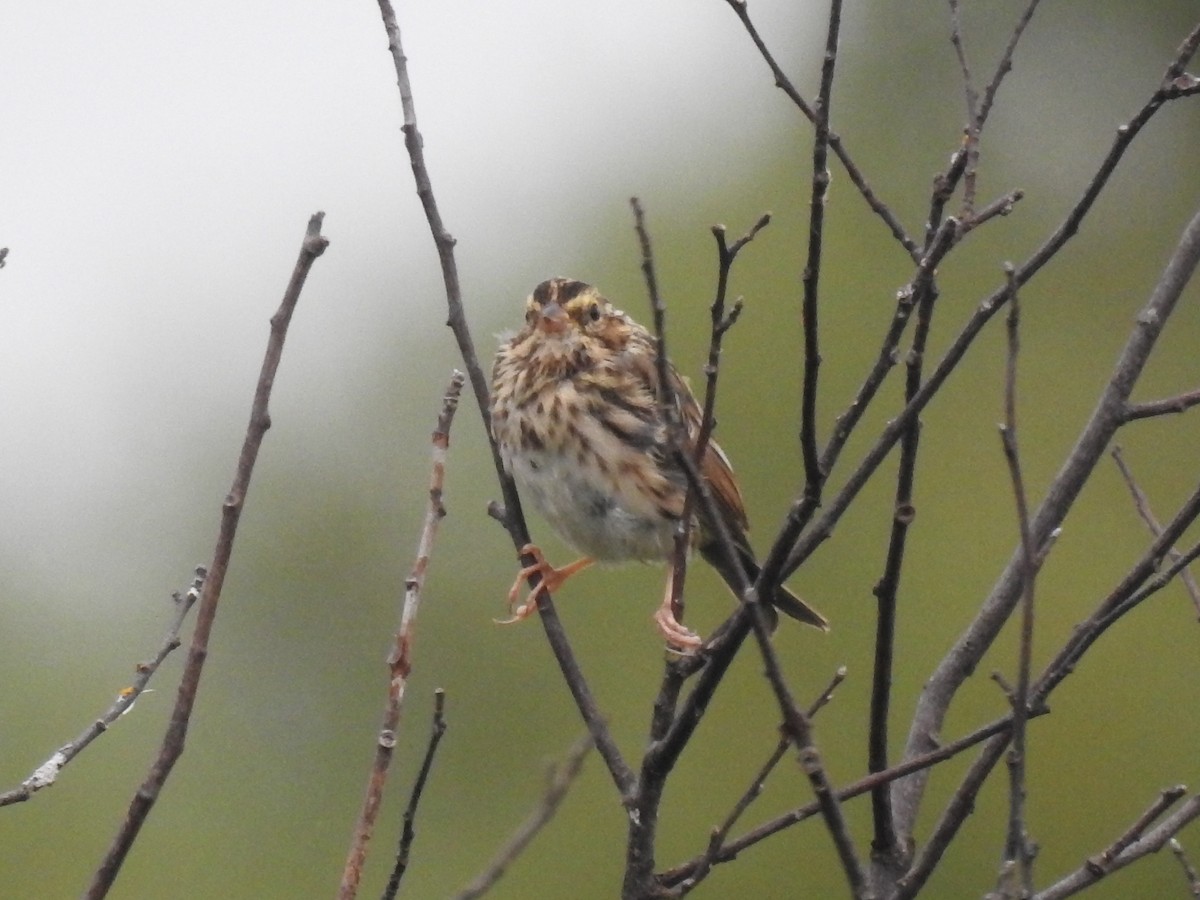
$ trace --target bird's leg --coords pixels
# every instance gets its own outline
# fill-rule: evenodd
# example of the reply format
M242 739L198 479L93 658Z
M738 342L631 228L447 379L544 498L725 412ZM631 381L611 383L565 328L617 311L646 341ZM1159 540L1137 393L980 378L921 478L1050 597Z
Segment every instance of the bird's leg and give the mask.
M702 642L700 637L677 620L674 613L672 601L674 570L673 565L669 570L663 601L654 614L654 619L661 634L671 648L688 656L701 646Z
M524 567L520 570L507 596L507 601L510 615L508 619L496 620L497 624L511 624L527 618L537 607L538 596L543 593L554 593L572 575L591 565L594 560L586 556L561 568L556 568L547 562L540 548L532 544L527 544L521 548L520 555L531 555L535 561L532 565ZM524 582L534 574L540 574L541 581L529 592L523 604L517 602Z

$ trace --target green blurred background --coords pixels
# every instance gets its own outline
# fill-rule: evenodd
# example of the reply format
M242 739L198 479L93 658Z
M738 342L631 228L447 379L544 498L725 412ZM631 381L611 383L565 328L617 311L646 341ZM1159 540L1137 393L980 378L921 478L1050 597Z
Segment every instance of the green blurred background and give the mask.
M127 862L113 897L328 897L336 888L384 700L386 655L423 513L432 422L457 352L447 328L437 266L401 147L395 79L375 4L221 2L186 9L145 2L89 8L51 2L11 11L0 34L1 245L12 249L0 286L0 785L13 786L101 711L157 645L170 614L168 598L210 554L268 329L310 212L324 208L331 247L312 272L289 338L186 752ZM796 450L799 274L803 264L810 130L776 88L735 18L720 0L584 5L472 2L399 8L429 165L457 253L476 342L487 357L537 280L563 273L593 281L629 312L646 314L626 198L637 193L647 208L679 366L698 376L715 269L711 223L739 234L767 209L775 219L739 260L733 288L748 304L724 355L720 439L738 467L761 548L801 482ZM446 689L449 726L422 806L407 896L446 897L474 875L533 806L551 763L583 730L537 624L495 628L516 561L506 535L483 512L497 492L477 411L466 401L454 427L443 524L427 586L401 743L363 895L382 887L437 686ZM979 197L1025 189L1015 213L974 234L942 269L934 358L986 294L1058 224L1107 149L1115 128L1142 106L1196 15L1192 1L1047 3L1031 25L985 134ZM1029 822L1044 886L1111 842L1166 785L1198 780L1197 623L1189 598L1175 585L1100 642L1030 732ZM1037 499L1077 435L1138 310L1200 196L1196 99L1167 107L1138 141L1076 240L1022 295L1021 435L1028 486ZM1002 414L1003 329L998 318L927 413L899 627L892 745L899 751L919 687L986 594L1015 544L1013 504L995 427ZM848 4L833 123L883 199L918 234L931 182L959 141L964 106L942 2ZM136 708L32 802L0 811L0 895L69 898L86 886L159 742L182 660L175 655ZM843 663L850 676L816 727L834 781L863 774L874 604L893 491L891 462L792 584L834 620L829 637L785 625L776 638L798 695L814 696ZM823 268L823 436L871 361L910 265L834 163ZM661 572L639 567L591 572L562 593L558 605L581 662L626 754L640 752L664 656L648 617L661 591ZM663 867L696 855L775 741L776 711L749 654L733 670L668 788L658 851ZM1148 543L1114 467L1106 461L1076 506L1040 584L1036 660L1045 661ZM615 897L623 860L624 816L601 764L592 758L559 815L495 890L494 897ZM822 826L809 821L717 870L696 897L843 897L843 879ZM1195 484L1198 425L1193 414L1132 426L1119 440L1162 519ZM1004 772L999 772L925 895L977 897L993 883L1004 836ZM825 4L758 1L750 6L763 35L808 96L816 85ZM1191 286L1135 396L1148 400L1196 387L1200 292ZM1012 672L1016 646L1006 632L953 708L944 735L951 739L1004 709L989 670ZM1022 2L964 3L969 54L980 82L991 70ZM1116 876L1091 897L1183 895L1177 863L1164 854ZM811 798L802 778L785 765L743 822L748 826ZM688 614L701 631L717 624L730 602L713 575L696 567ZM894 380L831 479L834 489L899 402ZM928 795L926 827L968 759L940 768ZM863 800L847 806L862 852L869 848L869 809ZM533 529L554 560L569 555L536 520ZM1200 863L1195 829L1182 836Z

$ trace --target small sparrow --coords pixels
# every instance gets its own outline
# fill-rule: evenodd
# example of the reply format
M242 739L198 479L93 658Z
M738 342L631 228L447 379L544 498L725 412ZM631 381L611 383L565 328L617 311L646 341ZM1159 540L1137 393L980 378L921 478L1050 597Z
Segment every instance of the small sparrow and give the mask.
M673 460L666 425L661 414L656 346L650 333L584 282L556 277L539 284L525 303L525 326L500 347L494 365L490 406L492 434L523 499L532 503L563 539L585 556L562 568L552 567L534 544L521 549L537 561L520 571L508 595L511 623L531 615L541 591L556 592L567 578L596 561L668 561L673 557L675 529L683 513L687 486L685 475ZM748 525L743 500L728 458L710 439L699 467L751 581L760 571L746 536ZM676 619L671 606L672 573L668 578L664 600L653 617L669 646L689 654L702 644L700 638ZM704 513L699 513L691 531L694 546L732 588L738 582ZM685 380L668 365L673 395L689 442L694 444L701 424L701 411ZM828 627L824 617L782 586L769 598L771 604L794 618L824 630ZM523 581L536 572L542 576L539 584L518 604Z

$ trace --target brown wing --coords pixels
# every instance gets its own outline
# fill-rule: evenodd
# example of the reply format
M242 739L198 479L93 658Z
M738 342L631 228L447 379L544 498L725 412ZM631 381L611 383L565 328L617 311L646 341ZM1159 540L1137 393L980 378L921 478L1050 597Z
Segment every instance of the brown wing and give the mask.
M709 438L700 467L701 473L707 482L728 526L735 530L736 536L740 537L749 527L743 499L729 459L717 443ZM702 419L702 412L686 380L672 368L671 375L678 408L692 447L698 437Z

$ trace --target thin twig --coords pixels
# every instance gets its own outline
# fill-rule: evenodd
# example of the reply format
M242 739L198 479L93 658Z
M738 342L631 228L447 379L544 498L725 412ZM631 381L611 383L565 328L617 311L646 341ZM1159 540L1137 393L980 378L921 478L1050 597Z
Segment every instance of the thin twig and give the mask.
M763 792L766 780L782 760L792 742L787 736L783 735L750 784L719 826L712 830L706 851L690 876L679 885L681 894L689 891L705 879L720 856L729 833L749 807ZM847 676L847 668L843 666L837 669L829 684L810 706L806 714L810 719L831 700L836 689Z
M845 801L869 792L881 784L889 783L945 761L985 741L1007 732L1011 725L1011 713L957 740L921 756L896 765L886 771L869 775L837 790L838 800ZM724 845L711 861L715 864L729 862L750 847L784 830L819 814L821 809L817 802L811 802L767 822ZM691 877L704 860L702 856L661 873L659 881L666 886L673 886Z
M232 553L237 528L262 440L271 423L268 405L291 317L310 269L329 244L319 231L325 214L319 212L310 217L297 262L280 305L270 321L270 336L256 388L248 426L237 464L232 486L223 503L220 527L213 556L201 593L193 636L173 711L156 760L131 801L126 817L85 895L88 900L98 900L106 895L117 877L123 862L183 750L225 578Z
M464 889L457 894L455 900L473 900L490 890L539 832L554 816L580 771L585 757L594 745L590 733L577 741L568 751L562 762L552 768L548 788L538 805L528 818L517 830L484 871Z
M840 136L829 128L826 122L827 144L841 162L851 180L871 209L887 226L892 235L914 261L919 260L920 252L917 244L908 234L899 220L887 205L880 200L848 153ZM817 110L806 101L783 71L759 34L750 17L746 0L725 0L737 16L763 59L771 70L775 83L809 121L815 124L817 120Z
M831 0L826 41L817 101L814 106L815 126L812 154L812 168L807 257L802 277L803 292L801 315L803 338L803 376L801 389L800 444L805 473L804 496L814 504L819 504L826 473L821 468L816 427L816 412L819 370L821 362L819 316L819 280L822 258L825 209L830 179L828 168L829 128L832 90L837 58L842 6L841 0ZM761 590L775 587L769 582L760 582Z
M415 837L414 824L418 807L439 745L447 727L444 716L445 692L440 688L435 690L433 715L430 736L420 769L411 791L409 801L403 815L403 826L393 869L382 896L383 900L394 900L401 881L409 865L411 847Z
M1185 230L1180 246L1173 255L1118 365L1120 376L1111 382L1093 416L1031 523L1037 551L1066 515L1113 432L1119 426L1124 403L1200 254L1200 220L1198 216ZM937 732L953 694L991 644L1019 597L1020 584L1016 565L1011 563L982 607L979 615L927 682L914 717L906 752L911 756L928 749L928 736ZM885 429L863 462L790 553L784 575L793 571L827 538L849 504L887 454L910 419L919 414L956 366L985 324L1008 297L1008 284L984 301L910 403ZM1200 43L1199 26L1185 42L1158 89L1127 125L1120 127L1109 152L1081 197L1056 231L1014 273L1014 282L1021 287L1054 257L1076 231L1133 140L1161 106L1175 95L1172 83ZM913 826L925 780L920 776L899 787L904 808L895 810L902 833Z
M1146 495L1137 484L1131 471L1125 461L1120 446L1113 448L1111 454L1119 469L1132 495L1136 509L1154 536L1159 537L1164 529L1153 513ZM1180 575L1181 582L1191 597L1198 616L1200 616L1200 589L1189 569L1184 569ZM1166 552L1169 559L1176 561L1182 556L1179 551L1173 547Z
M1189 889L1193 898L1200 898L1200 874L1190 862L1182 845L1177 839L1172 838L1168 843L1173 855L1175 856L1181 867Z
M645 228L644 213L636 197L631 202L635 217L635 225L642 250L642 266L650 296L657 347L657 364L660 383L660 406L674 445L673 456L685 471L690 489L698 498L708 522L739 581L734 587L745 606L763 658L767 678L777 698L786 731L798 750L802 767L814 790L855 896L868 899L871 895L845 821L812 737L811 727L805 714L797 705L782 675L782 668L770 640L770 625L760 603L756 585L752 585L737 559L732 537L691 455L683 445L682 429L670 383L665 334L665 309L658 291L648 233ZM631 833L628 851L625 887L627 894L640 888L652 874L652 843L662 782L651 784L643 777L636 807L637 815L631 816ZM652 750L647 752L643 769L656 757ZM831 24L831 32L836 40L836 24Z
M376 742L375 755L364 798L354 830L338 893L339 900L352 900L357 894L368 847L378 815L389 768L394 752L410 674L413 666L412 652L416 621L420 608L423 589L439 524L446 514L443 502L446 458L449 445L450 429L464 383L464 375L455 370L444 395L436 426L432 434L431 470L425 515L414 563L406 582L399 624L387 662L389 672L388 687L382 721ZM435 723L440 720L443 701L440 694L435 698Z
M1200 795L1194 795L1172 814L1166 817L1154 828L1113 856L1103 868L1093 865L1094 858L1088 860L1078 869L1048 888L1033 895L1032 900L1060 900L1078 893L1101 879L1150 854L1158 852L1187 825L1200 816Z
M655 363L659 387L657 399L661 419L666 425L670 441L676 446L684 447L685 439L667 353L665 330L665 307L658 287L651 243L645 220L645 212L638 197L630 197L630 203L641 254L641 265L652 312L655 340ZM690 489L685 495L683 514L676 526L671 566L671 601L672 615L681 623L685 614L683 597L693 524L690 513L694 501Z
M1200 390L1193 390L1173 397L1136 404L1129 404L1126 408L1126 420L1130 421L1169 414L1179 414L1200 404Z
M888 548L883 573L873 592L877 600L876 635L868 734L868 769L873 772L887 770L889 761L889 720L898 594L910 527L916 515L913 497L920 433L920 420L914 418L902 437ZM916 396L923 379L925 353L933 319L934 305L938 295L934 273L939 262L953 245L957 220L950 216L934 235L909 287L910 302L915 302L917 313L912 345L906 359L905 401ZM872 794L873 858L877 864L899 865L903 854L894 825L890 785L880 785ZM835 446L832 440L826 454Z
M182 594L174 592L175 616L168 628L162 645L152 660L138 663L135 667L135 677L130 685L121 689L112 705L73 740L59 748L17 787L0 794L0 807L26 801L36 792L55 783L60 772L94 740L106 732L111 725L132 709L138 698L146 691L149 682L165 658L180 645L180 630L190 610L200 595L206 573L205 567L196 567L194 580L188 590Z
M1017 681L1012 700L1014 717L1009 754L1010 787L1009 794L1009 817L1004 861L1012 866L1009 870L1017 881L1012 890L1002 887L1005 896L1026 896L1032 889L1032 857L1025 825L1026 773L1027 751L1026 738L1032 657L1034 617L1034 588L1037 569L1034 544L1030 531L1027 495L1021 466L1017 433L1017 364L1019 352L1020 307L1018 290L1012 283L1013 269L1010 263L1004 268L1010 283L1010 298L1007 328L1008 347L1004 391L1005 422L1001 430L1002 444L1012 483L1017 515L1021 553L1022 609Z
M711 326L708 359L704 369L706 380L702 416L694 445L693 458L700 465L716 424L715 411L721 349L724 336L736 322L743 308L743 302L739 297L726 314L728 284L733 264L738 254L770 222L770 213L764 213L748 231L730 245L726 239L726 228L722 225L714 225L711 230L718 246L718 281L710 311ZM666 666L663 682L655 702L649 737L652 742L660 741L670 728L684 679L693 671L694 659L671 659ZM677 533L672 577L673 603L677 616L682 612L681 596L686 570L686 547L696 503L695 494L689 489L686 494L680 532Z
M1085 651L1115 622L1147 597L1162 588L1191 561L1200 556L1200 542L1183 555L1180 560L1139 590L1133 591L1140 573L1152 571L1163 550L1200 512L1200 488L1163 532L1166 538L1161 538L1127 577L1125 584L1106 599L1089 619L1074 629L1072 636L1039 677L1030 690L1029 716L1042 715L1046 710L1045 701L1057 686L1073 671ZM909 870L898 882L899 890L894 900L905 900L916 896L974 806L975 798L984 781L1001 757L1008 740L1008 731L998 734L972 766L949 802L926 844L921 849Z
M973 82L962 35L961 11L958 0L949 0L951 19L951 39L961 71L967 116L964 148L966 159L963 177L963 197L960 218L967 221L973 218L975 198L981 124L978 112L978 95Z
M423 153L423 140L418 128L412 91L398 23L390 0L378 0L396 71L404 118L402 129L419 196L439 255L448 308L448 323L454 335L469 376L492 451L492 456L503 498L504 524L518 550L531 542L515 484L505 468L490 428L488 381L479 362L466 319L454 254L454 239L445 228L436 201ZM573 698L622 797L629 797L637 778L622 756L576 659L549 593L541 590L537 602L541 621L549 644ZM535 574L530 579L531 588L540 583L540 576ZM535 561L526 555L521 562L528 566Z
M1142 836L1149 827L1172 806L1188 793L1185 785L1178 785L1163 790L1142 815L1119 837L1107 849L1088 859L1088 864L1100 871L1106 870L1117 856Z
M1012 60L1018 43L1039 4L1039 0L1030 0L1013 29L992 78L985 89L973 120L976 145L983 130L1000 87L1012 67ZM926 235L932 234L942 220L945 205L972 163L971 154L972 142L968 139L954 154L946 171L935 177L935 187L926 226Z

